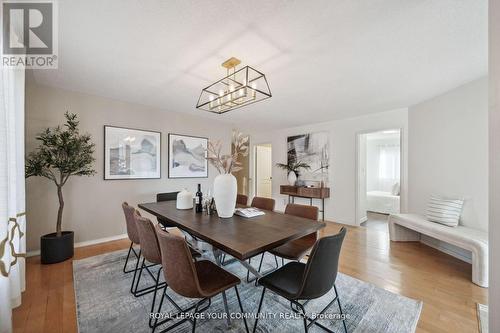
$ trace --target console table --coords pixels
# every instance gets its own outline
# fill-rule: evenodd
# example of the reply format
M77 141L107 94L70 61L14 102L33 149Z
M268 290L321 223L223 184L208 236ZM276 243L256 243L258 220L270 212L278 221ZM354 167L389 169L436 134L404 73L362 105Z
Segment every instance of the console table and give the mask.
M325 187L319 188L321 187L306 187L300 186L280 185L280 194L288 195L288 203L294 203L294 197L309 198L311 207L313 203L313 199L321 199L321 207L320 211L322 214L322 221L324 221L324 210L325 208L324 199L330 197L330 188Z

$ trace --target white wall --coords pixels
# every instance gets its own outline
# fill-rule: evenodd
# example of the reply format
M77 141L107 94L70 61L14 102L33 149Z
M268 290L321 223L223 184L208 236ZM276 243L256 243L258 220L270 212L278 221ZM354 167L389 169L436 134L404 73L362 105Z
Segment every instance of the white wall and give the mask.
M500 2L492 0L489 3L489 26L490 24L489 43L490 99L489 136L490 150L489 148L490 164L489 166L490 184L489 241L489 282L489 332L500 332L500 287L500 176Z
M409 108L408 114L409 132L409 161L408 165L409 181L408 205L410 213L425 213L426 205L431 194L465 198L461 224L486 231L488 227L488 91L488 78L482 78L457 88L442 95Z
M328 131L330 135L330 155L329 186L331 190L331 197L326 200L325 219L345 224L358 225L355 215L356 189L356 135L361 132L369 132L387 129L401 128L404 142L403 167L406 166L407 154L406 144L407 140L407 109L401 109L359 117L272 131L251 133L252 144L267 143L272 143L273 163L286 162L287 156L287 136L323 131ZM276 200L276 206L278 210L283 210L288 198L279 194L279 186L286 183L286 172L273 166L273 196ZM404 212L406 206L406 183L402 179L402 208ZM308 203L308 201L297 200L296 202Z
M65 206L63 224L64 230L75 230L75 242L84 242L124 234L126 230L121 204L125 200L134 205L143 202L155 201L155 193L179 190L185 187L195 192L196 183L201 183L204 191L212 184L217 171L210 166L208 179L191 179L171 180L167 178L167 137L169 133L205 136L211 139L221 139L226 144L225 149L229 152L232 126L229 124L181 114L84 94L38 85L28 80L26 95L26 149L27 153L33 150L37 144L34 136L45 128L61 124L64 120L63 114L67 110L79 115L81 123L81 130L91 134L96 145L96 159L95 168L98 174L90 178L78 177L71 178L64 188ZM149 180L103 180L103 125L112 125L158 131L162 132L161 179ZM27 182L27 245L28 251L38 250L39 246L39 237L44 234L54 232L58 205L55 185L44 178L29 178Z

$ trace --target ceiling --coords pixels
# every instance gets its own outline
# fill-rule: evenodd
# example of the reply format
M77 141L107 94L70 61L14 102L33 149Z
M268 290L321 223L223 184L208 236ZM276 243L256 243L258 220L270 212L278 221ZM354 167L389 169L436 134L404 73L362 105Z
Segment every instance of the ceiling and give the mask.
M177 1L66 0L59 2L59 70L34 70L35 80L39 83L151 106L167 111L182 112L223 120L248 127L279 128L355 116L409 106L487 74L487 0L430 0L408 1L395 0L289 1L268 0L248 1L181 0ZM244 65L249 65L266 74L273 95L271 99L221 115L211 114L195 109L200 90L226 73L220 64L232 55L241 59Z

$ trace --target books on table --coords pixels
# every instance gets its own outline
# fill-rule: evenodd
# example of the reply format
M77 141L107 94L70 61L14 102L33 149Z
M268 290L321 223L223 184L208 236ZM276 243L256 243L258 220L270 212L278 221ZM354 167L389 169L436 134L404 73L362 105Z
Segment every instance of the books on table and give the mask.
M235 210L235 214L246 218L256 217L257 216L265 215L265 213L261 210L260 210L256 208L251 207L247 208L236 208Z

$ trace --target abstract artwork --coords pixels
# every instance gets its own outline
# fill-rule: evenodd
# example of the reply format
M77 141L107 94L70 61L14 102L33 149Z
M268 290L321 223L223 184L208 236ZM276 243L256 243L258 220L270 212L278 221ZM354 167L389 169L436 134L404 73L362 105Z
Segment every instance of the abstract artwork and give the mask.
M204 178L208 177L208 162L206 158L207 154L206 152L208 143L208 139L207 138L173 134L169 134L168 140L169 144L168 153L168 178Z
M104 180L127 179L156 179L161 178L161 133L159 132L109 126L104 126L104 134L105 138L104 143L105 147L104 152Z
M328 180L329 156L329 132L316 132L318 133L313 133L291 136L287 138L287 155L288 161L299 161L309 165L310 169L306 170L302 169L298 177L299 183L315 182L325 184Z

